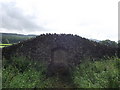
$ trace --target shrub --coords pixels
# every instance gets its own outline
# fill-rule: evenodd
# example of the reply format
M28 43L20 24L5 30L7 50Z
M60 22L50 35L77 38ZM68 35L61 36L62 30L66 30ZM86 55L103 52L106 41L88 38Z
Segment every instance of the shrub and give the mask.
M43 76L43 71L45 71L44 65L40 64L39 63L39 67L42 67L40 68L39 69L38 71L37 62L33 62L24 57L13 57L10 64L9 65L8 60L3 59L3 63L4 61L3 66L2 73L3 75L2 80L2 84L3 88L32 88L37 87L35 86L39 83L42 83L42 79L46 76L44 74Z
M13 57L11 61L3 59L2 78L2 82L3 88L62 88L60 87L67 88L73 88L71 87L80 88L120 88L120 79L119 75L120 69L120 59L118 58L110 58L105 60L97 61L91 61L87 60L74 68L75 69L72 69L73 74L71 74L72 79L71 80L73 81L66 81L61 78L57 76L49 77L47 78L45 73L46 71L46 69L45 64L43 64L39 62L34 62L24 57ZM66 79L65 77L64 79Z
M108 60L95 61L93 62L85 62L81 64L77 67L75 69L73 77L75 85L79 88L120 88L119 72L118 66L119 68L120 59L116 58L112 58Z
M3 75L2 80L3 78L2 83L2 87L5 88L54 88L67 87L65 88L69 87L69 84L64 83L66 82L62 82L62 80L58 77L53 76L53 77L46 78L46 73L45 75L46 70L45 65L41 63L36 61L36 62L31 61L24 57L13 57L11 61L11 62L8 60L3 59L3 66L2 73Z

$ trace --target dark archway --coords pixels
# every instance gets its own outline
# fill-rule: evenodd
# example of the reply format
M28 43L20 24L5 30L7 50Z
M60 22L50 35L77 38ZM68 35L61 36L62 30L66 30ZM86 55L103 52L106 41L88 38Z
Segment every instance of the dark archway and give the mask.
M51 50L51 61L49 65L48 66L48 73L51 75L49 76L57 74L64 76L66 76L69 72L68 59L68 54L67 49L59 47L57 48L55 48Z
M60 47L56 48L55 48L51 50L51 57L52 63L62 63L67 64L67 60L68 54L67 49Z

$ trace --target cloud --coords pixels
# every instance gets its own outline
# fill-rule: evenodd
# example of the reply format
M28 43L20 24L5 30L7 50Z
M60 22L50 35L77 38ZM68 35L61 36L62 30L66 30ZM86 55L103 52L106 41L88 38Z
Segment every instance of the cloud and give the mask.
M28 32L32 32L38 30L43 30L43 28L37 25L35 22L33 17L26 15L24 13L21 9L15 6L17 4L13 2L5 3L1 2L3 3L0 3L0 9L1 13L0 11L0 16L2 16L0 19L1 19L0 21L2 21L1 25L0 23L0 28L5 28L3 29L12 30L10 31L14 30L18 31L19 30L23 32L25 31Z
M118 40L118 27L117 23L118 19L117 14L118 16L117 4L118 6L118 0L99 0L101 1L93 0L59 0L61 1L54 0L0 0L0 2L3 1L0 4L0 16L2 16L2 18L1 17L0 21L2 20L2 24L0 24L0 32L11 33L33 34L48 33L68 33L77 34L84 37L89 38L99 39L100 40L105 39Z

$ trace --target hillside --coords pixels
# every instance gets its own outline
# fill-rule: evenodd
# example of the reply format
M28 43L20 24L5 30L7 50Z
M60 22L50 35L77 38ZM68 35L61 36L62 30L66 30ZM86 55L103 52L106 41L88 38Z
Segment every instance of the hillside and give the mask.
M33 34L28 35L30 34L26 35L22 34L10 33L0 33L0 39L1 37L0 42L0 43L5 44L10 44L17 43L21 41L28 40L28 39L36 37L38 35L31 35ZM102 40L93 39L89 39L89 40L97 42L104 45L113 47L117 47L117 43L114 41L108 40L110 39L104 40L100 41Z
M1 38L2 38L0 41L1 43L6 44L18 43L18 42L32 38L36 36L37 35L25 35L21 34L9 33L0 33L1 34Z

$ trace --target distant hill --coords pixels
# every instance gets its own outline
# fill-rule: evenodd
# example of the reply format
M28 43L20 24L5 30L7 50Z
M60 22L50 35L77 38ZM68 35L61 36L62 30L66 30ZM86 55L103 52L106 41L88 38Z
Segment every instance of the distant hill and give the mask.
M18 42L29 39L37 36L35 35L26 35L13 33L0 33L1 34L0 38L2 38L0 41L1 43L6 44L18 43Z
M10 44L17 43L21 41L22 41L32 38L36 37L37 35L30 34L26 35L22 34L10 33L0 33L0 38L3 38L1 39L0 39L0 43L6 44ZM104 40L100 41L102 40L92 39L88 39L91 41L97 42L104 45L113 47L117 47L117 43L114 41L108 40Z
M100 40L94 39L89 39L96 42L100 42Z

